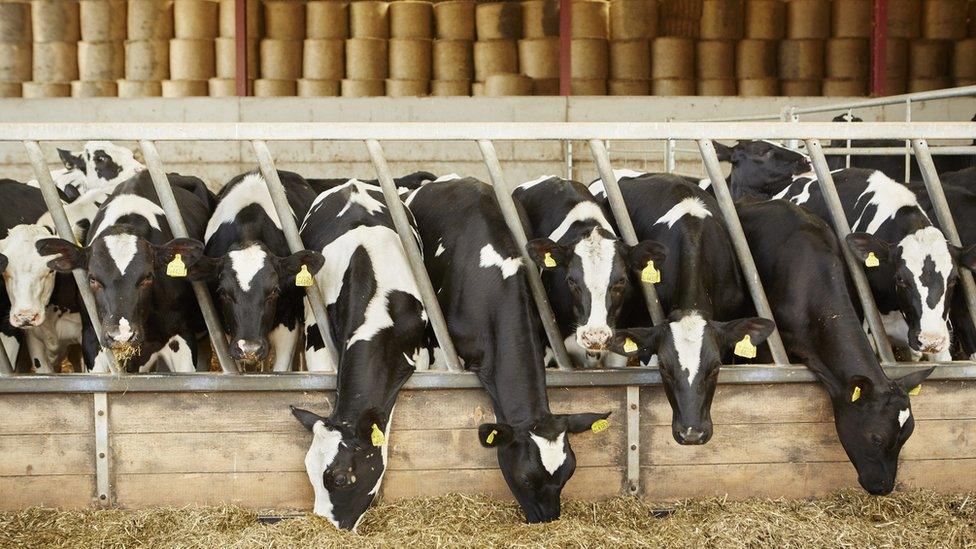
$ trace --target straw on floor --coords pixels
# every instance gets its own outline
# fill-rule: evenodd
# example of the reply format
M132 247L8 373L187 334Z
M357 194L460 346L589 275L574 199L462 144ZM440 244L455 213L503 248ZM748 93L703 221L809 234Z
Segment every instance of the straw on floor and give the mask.
M154 547L206 548L227 547L475 547L498 546L539 547L833 547L963 547L976 545L976 494L941 495L917 490L879 498L848 490L819 500L758 500L735 502L715 498L682 502L671 506L673 514L652 513L657 506L626 497L599 503L565 502L561 521L539 525L524 525L515 503L458 495L381 504L368 512L356 534L338 532L322 519L308 515L267 525L258 521L258 513L238 507L193 507L139 510L65 511L35 508L0 514L0 547Z

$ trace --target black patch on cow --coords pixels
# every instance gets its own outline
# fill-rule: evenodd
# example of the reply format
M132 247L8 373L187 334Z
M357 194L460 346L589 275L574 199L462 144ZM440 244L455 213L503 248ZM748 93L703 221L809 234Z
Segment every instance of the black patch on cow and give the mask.
M122 170L122 167L114 161L112 157L104 151L98 150L93 153L92 158L97 176L101 179L107 181L111 181L118 177Z
M944 293L945 287L944 282L940 274L936 271L935 264L931 256L926 256L923 264L923 268L920 277L921 284L928 289L928 294L926 298L926 302L929 308L934 308L940 301Z
M170 349L174 352L178 351L180 347L179 342L175 340L172 340L168 345Z
M324 342L322 338L321 333L316 323L312 323L306 330L306 350L318 350L324 348Z
M35 358L34 357L33 361L34 366L35 370L41 369L40 368L41 365L39 359Z

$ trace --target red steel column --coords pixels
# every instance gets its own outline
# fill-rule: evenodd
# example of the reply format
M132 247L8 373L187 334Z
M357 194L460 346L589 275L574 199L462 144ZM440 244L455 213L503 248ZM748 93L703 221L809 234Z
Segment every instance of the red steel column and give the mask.
M237 95L243 97L248 95L248 79L247 70L248 64L247 35L247 13L246 4L247 0L236 0L235 5L236 17L235 15L236 29L235 35L236 47L236 89Z
M560 42L559 65L560 83L559 85L560 95L565 96L572 95L571 86L571 48L572 0L560 0L559 14L559 32Z
M887 30L888 26L887 0L874 0L871 67L871 94L875 96L884 96L886 91L886 76L887 72L886 61Z

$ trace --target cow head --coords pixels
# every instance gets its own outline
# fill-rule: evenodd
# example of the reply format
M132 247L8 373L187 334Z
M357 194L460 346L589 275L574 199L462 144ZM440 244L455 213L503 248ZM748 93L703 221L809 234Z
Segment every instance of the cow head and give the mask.
M606 428L609 413L590 413L549 415L531 424L524 426L515 426L503 423L487 423L479 426L478 438L484 447L496 449L499 466L506 481L526 516L527 523L552 522L560 517L560 495L563 487L575 471L576 461L568 435L582 433L588 430L600 431Z
M556 270L559 280L564 280L571 297L576 327L575 335L577 344L582 348L592 352L604 350L612 335L623 306L629 299L635 288L629 273L632 265L636 265L638 271L646 266L649 261L655 261L659 266L665 257L664 246L650 240L644 241L633 247L628 247L618 238L604 228L596 227L591 232L572 242L562 245L548 238L535 239L527 243L527 249L530 256L540 268Z
M86 143L81 154L85 168L87 189L97 188L107 186L113 187L118 184L129 179L145 169L144 165L136 159L132 150L106 141L92 141Z
M286 257L275 256L264 244L252 242L236 246L222 257L212 258L203 255L203 244L193 241L195 251L191 260L186 262L191 280L207 280L212 282L216 290L225 330L231 341L230 351L233 358L246 362L255 362L265 359L269 352L268 334L273 328L272 322L276 316L279 296L295 286L297 274L305 267L312 276L320 270L325 260L319 252L301 251Z
M99 234L89 246L83 247L59 238L40 239L35 246L42 257L54 256L48 263L50 269L66 273L79 268L88 270L88 283L92 291L103 330L102 346L112 349L140 346L145 338L146 321L149 315L154 288L165 275L166 265L179 253L185 260L192 261L198 251L193 240L176 239L163 246L157 246L138 236L128 233L124 225L112 227Z
M715 142L716 150L720 160L726 160L732 163L731 180L731 192L735 200L747 196L757 196L761 198L768 198L787 187L792 181L793 176L811 172L812 168L809 158L805 155L769 141L740 141L733 147L728 147Z
M387 462L389 427L389 421L375 408L367 409L360 414L354 425L322 417L308 411L291 407L292 414L314 435L305 459L306 469L315 494L314 513L327 519L338 528L354 531L378 492Z
M970 269L976 268L976 246L970 246L964 249L949 245L940 230L930 226L921 229L905 237L899 243L889 243L870 233L853 233L845 239L853 253L864 261L877 260L877 266L868 269L891 281L893 294L908 326L908 342L914 351L926 353L940 353L946 351L950 344L950 334L946 319L953 292L958 279L958 264Z
M28 328L38 326L44 322L46 309L54 289L56 273L47 263L55 257L39 253L37 243L42 240L51 238L54 232L41 225L26 224L16 226L9 231L7 237L0 241L0 265L10 302L9 323L16 328Z
M655 327L618 330L611 341L610 350L629 356L657 354L664 388L673 411L672 432L675 440L681 444L692 445L707 443L713 433L710 409L723 356L747 335L754 346L763 342L773 332L774 324L771 320L757 317L723 322L707 320L697 311L675 311L668 322Z

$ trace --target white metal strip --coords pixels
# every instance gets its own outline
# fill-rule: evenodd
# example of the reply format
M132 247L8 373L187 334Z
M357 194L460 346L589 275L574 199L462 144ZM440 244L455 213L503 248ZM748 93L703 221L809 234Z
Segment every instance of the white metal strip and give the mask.
M104 391L93 394L94 406L94 424L96 491L96 500L98 505L104 507L112 505L112 497L110 477L110 459L108 417L109 412L107 395Z

